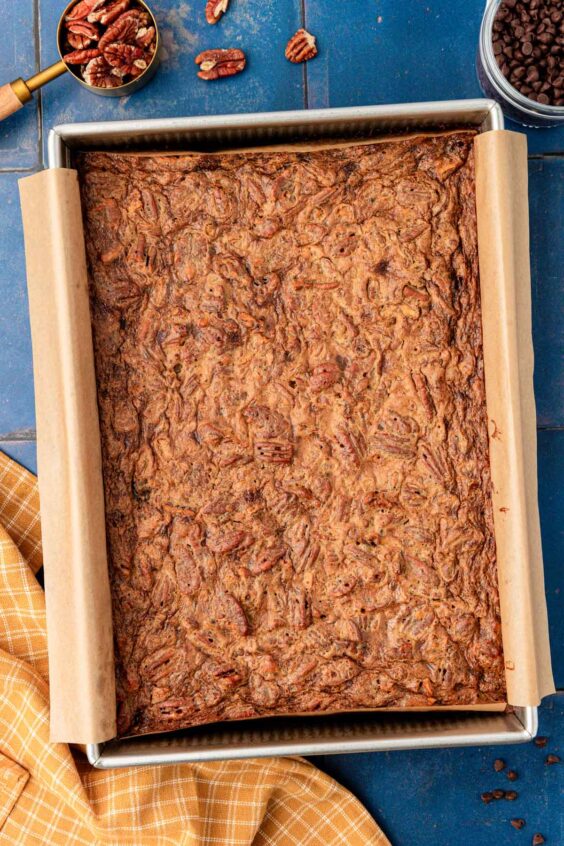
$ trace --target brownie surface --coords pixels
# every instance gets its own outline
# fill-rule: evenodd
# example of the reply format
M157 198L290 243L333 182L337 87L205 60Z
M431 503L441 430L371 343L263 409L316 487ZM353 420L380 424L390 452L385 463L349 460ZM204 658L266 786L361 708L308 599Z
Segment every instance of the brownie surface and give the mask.
M255 716L374 708L491 703L505 700L483 369L474 185L473 132L458 132L328 150L173 156L85 153L77 160L83 200L100 418L117 671L119 734L137 734Z

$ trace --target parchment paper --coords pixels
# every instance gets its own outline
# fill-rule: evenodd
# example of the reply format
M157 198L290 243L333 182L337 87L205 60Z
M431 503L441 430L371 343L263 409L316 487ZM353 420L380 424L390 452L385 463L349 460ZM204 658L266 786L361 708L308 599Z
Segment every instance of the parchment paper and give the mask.
M533 352L531 318L531 295L526 135L499 130L478 135L475 141L479 256L487 407L490 427L490 463L492 472L494 517L508 701L515 706L536 705L543 696L554 692L550 655L537 493L536 413L533 386Z
M106 551L101 456L83 231L77 175L74 170L48 170L19 181L23 216L34 367L39 482L46 591L50 691L50 740L81 743L101 742L115 736L115 686L111 608Z
M46 579L51 695L51 740L80 743L100 742L115 736L115 690L110 598L106 554L100 447L82 221L77 173L69 169L50 170L20 181L25 236L36 389L39 476ZM521 135L500 130L476 136L476 176L484 351L499 582L508 697L510 705L534 705L554 689L551 673L536 488L536 424L532 377L526 138ZM464 710L501 710L503 702L464 708ZM276 147L281 150L316 148L319 144ZM356 140L343 142L351 146L363 143ZM388 137L365 143L392 140ZM454 710L434 707L426 710Z

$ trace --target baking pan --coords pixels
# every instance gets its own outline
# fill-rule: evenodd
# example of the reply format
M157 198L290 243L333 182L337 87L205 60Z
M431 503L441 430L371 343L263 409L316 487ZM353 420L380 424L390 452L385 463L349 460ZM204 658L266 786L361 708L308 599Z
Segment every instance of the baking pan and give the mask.
M213 725L166 734L113 740L86 746L88 760L96 767L106 769L124 766L282 755L308 755L526 742L537 733L537 709L533 707L510 708L505 712L440 712L414 713L366 712L303 718L273 718ZM435 130L457 127L471 127L482 132L504 128L501 108L492 100L470 100L220 116L90 123L60 125L50 132L48 144L49 168L71 167L73 150L95 149L114 150L208 150L336 138L366 138L404 131Z

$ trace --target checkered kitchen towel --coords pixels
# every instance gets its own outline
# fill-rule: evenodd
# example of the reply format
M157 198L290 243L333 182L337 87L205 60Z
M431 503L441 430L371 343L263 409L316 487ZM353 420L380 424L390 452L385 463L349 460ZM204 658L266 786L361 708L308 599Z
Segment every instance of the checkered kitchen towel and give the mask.
M294 759L270 759L101 771L91 768L81 754L62 744L49 744L49 707L44 593L33 575L42 566L38 495L35 477L0 452L0 844L55 846L148 844L177 846L322 846L389 846L389 842L359 802L338 784L305 761Z

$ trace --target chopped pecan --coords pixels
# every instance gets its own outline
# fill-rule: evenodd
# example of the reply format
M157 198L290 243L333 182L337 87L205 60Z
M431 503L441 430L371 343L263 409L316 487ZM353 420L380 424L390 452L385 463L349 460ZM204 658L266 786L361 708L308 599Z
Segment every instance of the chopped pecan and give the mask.
M287 464L291 463L293 456L293 445L286 441L264 440L255 443L255 456L257 460L277 464Z
M106 0L80 0L70 11L66 16L65 20L67 23L75 21L87 19L89 15L102 7L106 2Z
M205 14L207 22L212 25L218 22L221 17L226 13L229 4L229 0L208 0L206 5Z
M195 59L195 63L199 66L198 77L205 80L214 80L235 75L243 71L246 64L246 58L244 52L238 49L213 49L201 52Z
M316 37L302 28L295 33L289 41L286 47L285 54L286 58L293 63L300 63L314 58L318 52L316 45Z
M409 458L414 454L414 444L410 439L388 433L383 432L374 435L370 440L370 445L377 450L393 455Z
M316 393L324 390L332 386L339 381L341 374L340 368L337 363L329 361L319 365L314 368L311 375L309 384L311 389Z
M103 88L112 88L117 87L123 84L123 80L118 76L113 74L113 70L106 61L103 56L99 56L90 60L83 72L83 78L86 83L94 87Z
M174 648L170 647L164 647L151 654L144 658L140 665L140 670L143 676L150 678L153 682L164 678L172 672L173 668L171 661L174 657L176 653Z
M430 301L430 297L426 290L419 289L409 285L405 285L403 289L403 297L416 300L422 304L428 304Z
M102 52L97 48L77 50L63 55L63 59L67 64L78 65L86 63L100 56Z
M135 69L142 71L146 69L148 64L145 52L139 47L119 42L108 44L104 49L103 54L108 64L112 66L117 74L121 77L132 74L135 75Z
M412 380L418 395L423 405L428 418L428 419L432 420L436 413L436 410L431 396L429 392L427 381L424 375L419 372L412 372Z
M277 546L265 550L249 563L248 568L251 574L254 575L271 570L280 559L284 557L286 550L284 546Z
M437 452L433 452L426 444L421 444L421 459L423 463L436 479L441 482L445 480L448 476L448 468L444 461L442 456Z
M290 589L288 597L288 614L290 625L296 628L301 629L307 628L311 622L311 612L309 599L303 587L299 586L295 586Z
M345 571L343 573L339 573L332 578L327 585L328 596L335 598L339 598L347 595L355 588L357 581L356 577Z
M344 457L355 464L360 463L362 452L362 445L359 439L343 425L340 425L335 433L335 439Z
M355 662L348 658L344 657L335 659L328 663L321 665L316 674L316 681L322 687L330 688L338 686L352 679L360 672L360 668Z
M221 611L220 615L225 622L232 624L241 635L246 635L249 631L249 624L243 608L237 599L227 592L221 599Z
M253 539L247 532L239 530L231 531L221 532L214 536L207 539L207 548L212 552L216 554L227 554L244 545L246 547L252 544Z

